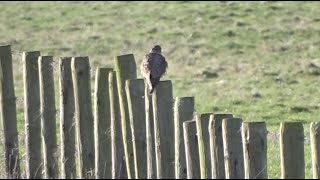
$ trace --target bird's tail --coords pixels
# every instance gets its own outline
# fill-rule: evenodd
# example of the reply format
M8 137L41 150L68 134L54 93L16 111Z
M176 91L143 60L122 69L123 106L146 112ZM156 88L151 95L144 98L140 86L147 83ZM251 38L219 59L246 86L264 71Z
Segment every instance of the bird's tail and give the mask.
M156 78L152 78L150 75L151 87L150 94L152 94L155 89L156 85L159 83L160 79L160 77Z

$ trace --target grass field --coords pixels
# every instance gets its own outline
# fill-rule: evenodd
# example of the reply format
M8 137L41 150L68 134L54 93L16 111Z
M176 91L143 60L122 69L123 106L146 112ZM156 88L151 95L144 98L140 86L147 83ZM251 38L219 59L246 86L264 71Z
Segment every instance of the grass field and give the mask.
M169 69L164 79L172 79L174 90L174 96L195 96L197 112L230 112L246 121L266 121L270 132L279 132L280 122L287 121L303 121L306 135L308 135L310 122L320 120L320 106L319 102L320 90L317 86L320 82L320 2L184 2L179 2L0 2L0 34L1 44L10 44L13 51L41 51L42 55L53 55L56 61L60 56L75 56L82 55L89 56L93 70L98 66L108 66L113 67L114 56L133 53L138 66L144 54L155 44L160 44L169 64ZM22 134L24 128L23 103L23 85L21 55L14 53L14 72L19 115L19 128ZM279 147L277 143L269 142L268 165L269 178L280 178L280 158ZM306 149L306 177L311 178L311 161L309 144Z

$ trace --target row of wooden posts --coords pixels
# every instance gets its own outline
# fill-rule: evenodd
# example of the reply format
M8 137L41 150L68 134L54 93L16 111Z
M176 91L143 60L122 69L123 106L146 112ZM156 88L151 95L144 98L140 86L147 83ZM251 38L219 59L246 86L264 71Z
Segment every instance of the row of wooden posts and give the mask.
M167 178L171 179L198 178L268 178L267 163L267 130L265 122L247 122L230 114L207 113L196 114L194 97L173 97L171 80L161 81L152 95L150 95L143 79L137 79L136 64L133 54L122 55L115 58L115 68L96 68L93 101L91 97L90 65L88 57L64 57L59 59L59 118L57 118L56 97L54 82L53 56L41 56L39 51L33 52L24 52L22 56L24 73L25 129L26 160L25 169L26 178L116 178ZM19 153L16 105L13 76L11 46L0 46L1 120L3 126L4 138L6 174L8 178L20 178L22 174ZM281 178L304 178L304 143L303 125L299 122L282 122L280 130L281 168ZM319 178L320 171L319 167L320 157L319 152L320 144L320 123L316 122L311 124L311 139L314 177ZM58 147L56 135L56 124L60 125L60 143Z

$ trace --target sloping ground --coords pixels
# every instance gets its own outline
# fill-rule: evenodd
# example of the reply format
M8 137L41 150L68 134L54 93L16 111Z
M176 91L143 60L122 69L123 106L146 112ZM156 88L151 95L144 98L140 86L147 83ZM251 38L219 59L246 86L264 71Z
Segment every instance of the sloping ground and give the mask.
M10 44L14 52L14 71L19 112L19 129L24 130L23 99L22 65L20 51L41 51L42 55L53 55L55 60L62 56L73 56L84 55L89 56L93 70L98 66L108 66L113 67L114 56L130 53L134 54L138 65L143 55L155 44L160 44L169 63L168 74L163 78L173 80L174 96L195 96L197 112L230 112L246 121L267 121L269 131L278 132L282 121L304 121L306 136L309 132L309 122L320 119L319 99L320 91L318 87L320 71L320 24L320 2L260 2L0 2L0 38L2 44ZM270 177L279 177L280 170L278 165L279 159L274 156L269 156L272 167L268 169ZM307 177L311 177L311 166L310 153L306 153L306 171ZM270 153L279 154L277 144L270 144ZM307 147L306 152L311 148Z

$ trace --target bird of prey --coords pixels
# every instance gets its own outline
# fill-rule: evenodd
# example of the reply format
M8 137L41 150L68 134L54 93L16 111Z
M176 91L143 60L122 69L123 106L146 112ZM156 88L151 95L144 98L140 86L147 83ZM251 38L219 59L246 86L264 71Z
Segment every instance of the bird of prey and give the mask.
M145 55L142 62L140 68L142 76L143 75L147 82L150 90L150 95L154 90L156 86L159 82L161 77L165 74L168 64L165 58L161 53L161 46L157 45L155 45L150 49L149 53Z

